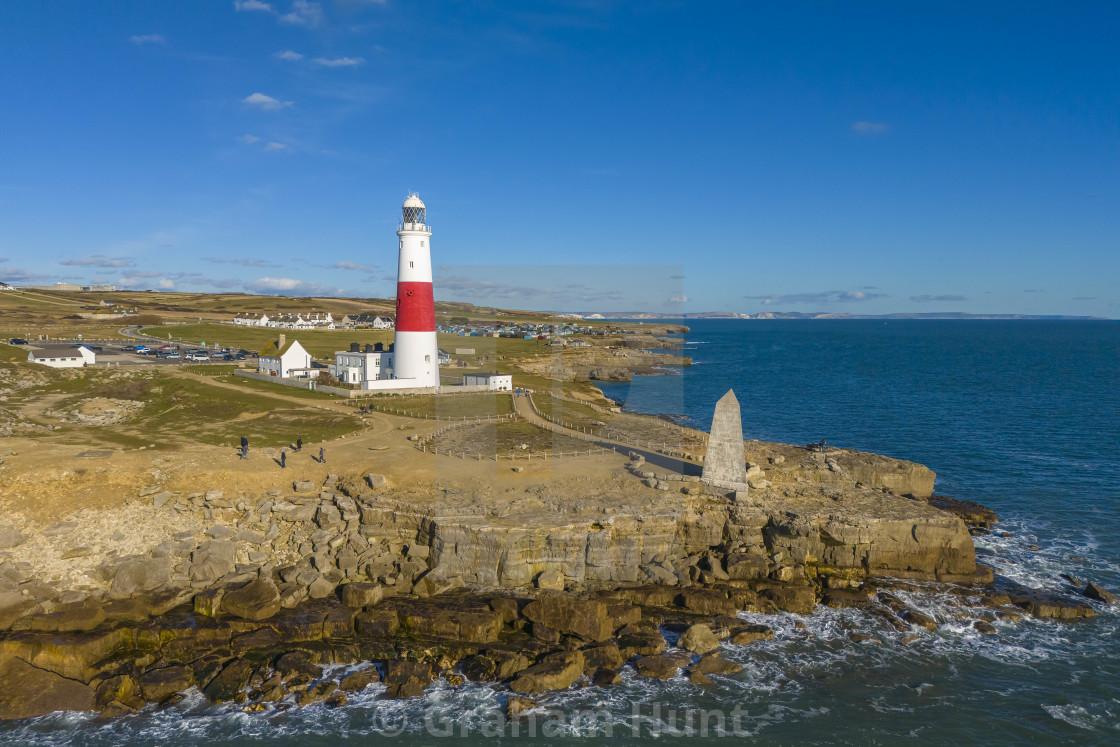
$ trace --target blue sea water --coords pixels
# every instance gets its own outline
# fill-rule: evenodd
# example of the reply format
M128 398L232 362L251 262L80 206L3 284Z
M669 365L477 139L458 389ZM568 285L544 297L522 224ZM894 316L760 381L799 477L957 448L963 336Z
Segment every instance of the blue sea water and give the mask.
M775 628L775 639L741 647L725 645L721 654L746 666L743 672L701 690L680 677L666 682L642 679L627 670L622 685L607 690L591 687L545 696L529 718L512 725L500 721L506 693L485 685L437 685L423 698L399 702L377 700L377 686L337 711L318 706L281 713L246 714L233 707L212 707L196 692L180 705L110 722L79 715L57 715L0 728L0 742L92 745L283 744L287 745L480 743L599 744L688 741L703 745L746 740L779 744L959 743L1108 744L1120 743L1120 606L1095 605L1100 617L1072 623L1033 620L996 622L997 635L981 636L964 616L976 601L935 592L905 596L910 603L946 622L909 645L878 619L856 610L819 609L812 615L745 616ZM731 387L741 402L746 437L793 443L816 441L922 462L938 472L936 492L985 504L998 512L1007 535L976 538L979 559L1001 574L1028 586L1073 592L1060 575L1066 572L1120 592L1120 322L940 321L828 321L699 320L691 323L684 351L695 363L679 373L601 386L605 393L637 411L682 417L706 429L714 402ZM871 634L881 641L852 642L852 632Z

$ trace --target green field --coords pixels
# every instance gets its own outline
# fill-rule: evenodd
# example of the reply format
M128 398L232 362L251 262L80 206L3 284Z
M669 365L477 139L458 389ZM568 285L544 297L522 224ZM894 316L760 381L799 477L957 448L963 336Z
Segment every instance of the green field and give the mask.
M390 408L410 413L412 417L433 417L437 415L442 418L483 417L490 415L505 415L513 412L512 396L508 393L488 392L439 395L407 395L375 397L364 402L380 409ZM355 407L361 406L362 402L355 402Z
M533 395L533 400L539 410L544 414L560 420L571 425L598 428L612 419L611 415L600 413L585 405L555 398L544 393L537 393Z
M253 446L283 446L299 437L311 443L351 432L360 428L360 421L353 415L283 401L245 389L234 390L156 370L76 369L57 371L43 368L49 377L48 383L11 397L10 406L21 408L33 423L56 424L41 411L47 405L55 412L67 412L97 397L142 402L143 408L127 422L111 426L95 426L63 423L42 437L63 442L94 446L99 443L127 447L155 444L157 448L170 448L191 443L235 446L242 436L248 436Z

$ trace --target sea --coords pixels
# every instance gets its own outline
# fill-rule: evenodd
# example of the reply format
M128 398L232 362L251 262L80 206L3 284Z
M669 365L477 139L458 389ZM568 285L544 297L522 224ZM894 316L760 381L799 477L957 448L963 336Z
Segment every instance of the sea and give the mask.
M981 613L977 600L930 590L903 595L908 603L944 622L909 645L880 619L858 610L819 607L813 615L741 615L774 628L774 639L743 646L723 645L721 655L745 666L742 672L700 689L681 676L662 683L624 671L622 684L608 689L589 687L542 696L537 707L515 721L503 718L508 692L486 685L437 683L422 699L380 701L376 685L337 710L322 706L258 713L209 704L195 691L179 704L111 721L67 713L0 726L0 744L177 745L498 744L726 744L740 742L767 744L1120 744L1120 604L1093 603L1099 617L1073 622L1039 620L997 621L995 635L982 635L971 628L968 612ZM632 411L660 415L706 430L716 400L732 388L741 405L745 438L799 444L817 441L919 462L937 471L936 493L987 505L1000 515L999 532L975 538L979 561L1019 584L1077 595L1066 575L1120 591L1120 321L691 320L681 348L693 365L622 383L600 383L604 393Z

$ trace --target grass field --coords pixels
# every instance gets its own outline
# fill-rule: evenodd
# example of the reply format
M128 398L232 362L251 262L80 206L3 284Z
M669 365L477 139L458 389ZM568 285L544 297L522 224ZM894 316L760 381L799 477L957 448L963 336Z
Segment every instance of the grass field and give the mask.
M572 425L588 427L599 427L612 420L612 415L600 413L585 405L555 398L543 393L533 394L533 401L542 413Z
M409 395L374 398L365 402L379 408L390 408L416 414L420 417L433 417L437 415L442 418L479 417L490 415L505 415L513 412L512 396L508 393L492 392L445 395Z
M351 432L361 427L358 418L348 414L285 402L247 388L235 390L157 370L81 369L58 371L44 369L49 375L49 382L11 398L10 405L21 409L32 422L56 425L56 429L40 436L61 442L94 446L100 444L129 447L154 444L159 448L172 448L191 443L234 446L245 435L256 446L280 446L290 443L298 436L311 443ZM43 411L66 412L93 398L104 398L142 402L144 406L127 422L111 426L59 424Z

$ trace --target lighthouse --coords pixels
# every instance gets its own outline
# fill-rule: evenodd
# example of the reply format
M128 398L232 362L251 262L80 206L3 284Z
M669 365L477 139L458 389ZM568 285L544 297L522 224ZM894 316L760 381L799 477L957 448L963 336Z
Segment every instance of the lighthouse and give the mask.
M393 358L394 378L412 380L416 387L439 387L438 353L435 326L434 303L430 246L431 229L426 222L426 207L416 193L410 193L403 203L401 221L398 227L399 249L397 288L395 341Z

